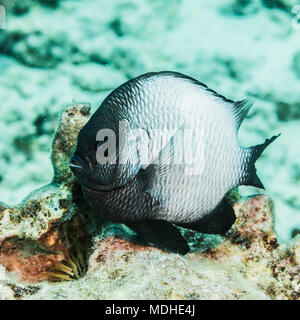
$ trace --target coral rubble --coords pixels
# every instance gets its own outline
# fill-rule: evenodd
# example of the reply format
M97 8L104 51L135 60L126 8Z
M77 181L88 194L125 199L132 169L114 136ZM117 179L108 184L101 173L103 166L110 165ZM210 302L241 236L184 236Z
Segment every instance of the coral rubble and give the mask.
M55 175L51 184L31 193L20 205L14 207L0 204L0 299L300 299L300 237L296 237L290 244L279 245L274 231L272 209L274 204L264 194L238 200L233 207L238 219L225 237L199 234L189 230L181 229L192 249L190 253L184 256L167 253L153 247L142 245L134 235L129 233L120 226L101 221L96 227L95 217L82 197L80 186L76 183L69 169L69 159L74 147L78 131L88 119L90 109L88 105L74 103L66 108L63 113L53 140L52 157ZM87 264L87 272L84 276L85 267L84 256L88 250L91 253ZM52 283L53 278L57 280L73 280Z

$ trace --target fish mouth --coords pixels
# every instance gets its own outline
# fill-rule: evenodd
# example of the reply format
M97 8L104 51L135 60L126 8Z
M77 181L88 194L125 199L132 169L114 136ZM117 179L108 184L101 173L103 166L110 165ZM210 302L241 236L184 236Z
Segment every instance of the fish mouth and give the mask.
M70 168L72 171L83 170L90 170L91 168L91 164L90 160L86 157L81 157L83 156L77 155L75 154L72 158L70 164Z
M89 184L84 184L82 185L86 188L94 191L106 193L116 191L125 188L126 185L123 185L115 187L112 188L111 185L101 185L101 186L88 183Z
M94 191L106 193L116 191L125 188L128 183L120 185L115 185L114 180L108 184L100 184L91 177L90 175L93 169L89 158L75 153L71 159L70 164L70 168L78 180L84 188L89 189ZM129 181L130 184L134 177Z
M93 190L93 191L105 193L114 192L125 188L133 182L134 178L133 176L133 179L132 179L126 183L121 185L114 185L110 184L106 185L101 184L101 185L96 182L94 184L93 182L89 180L88 183L86 181L82 183L82 186L87 189Z

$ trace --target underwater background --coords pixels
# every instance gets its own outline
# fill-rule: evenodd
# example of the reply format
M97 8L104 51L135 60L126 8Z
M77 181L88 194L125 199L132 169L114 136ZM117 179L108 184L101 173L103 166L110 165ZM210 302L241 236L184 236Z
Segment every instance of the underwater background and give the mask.
M56 127L59 114L68 102L90 102L94 111L108 93L126 80L149 71L172 70L184 73L197 79L228 98L235 100L248 99L255 103L240 129L239 140L242 146L256 145L275 134L282 133L281 137L269 147L257 163L258 174L266 188L266 192L274 201L275 229L281 242L286 242L300 233L300 13L300 1L286 0L75 0L2 0L1 22L0 39L0 201L12 204L18 203L31 191L50 182L53 176L50 154L52 136ZM263 192L256 188L240 187L241 194L249 195Z

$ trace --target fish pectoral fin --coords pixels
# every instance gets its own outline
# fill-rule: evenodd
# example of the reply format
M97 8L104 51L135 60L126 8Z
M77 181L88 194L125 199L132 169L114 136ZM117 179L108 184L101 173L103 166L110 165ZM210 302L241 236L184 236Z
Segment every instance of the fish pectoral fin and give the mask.
M166 143L159 152L158 154L149 165L139 171L138 178L141 182L144 188L144 192L148 194L154 199L161 202L169 198L169 194L166 190L163 185L162 180L168 181L178 174L179 167L174 160L175 154L175 145L181 138L182 133L185 129L184 124L183 123L179 128L175 129L172 134L168 139Z
M178 226L189 229L199 232L209 234L217 234L224 235L231 227L235 223L236 217L233 208L229 201L225 197L216 208L208 215L192 223L177 224Z
M178 229L170 223L165 221L157 220L147 220L147 221L128 223L125 225L137 232L140 237L154 246L167 251L175 253L185 254L189 252L189 248L186 241Z

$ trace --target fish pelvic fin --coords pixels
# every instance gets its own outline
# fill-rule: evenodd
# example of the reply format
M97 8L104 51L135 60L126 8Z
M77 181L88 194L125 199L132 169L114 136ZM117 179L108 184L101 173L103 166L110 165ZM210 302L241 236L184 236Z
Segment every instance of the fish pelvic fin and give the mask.
M281 135L282 134L279 134L274 136L269 139L266 139L264 143L249 148L245 148L244 150L247 161L247 169L246 175L243 177L241 185L247 185L263 189L265 189L264 186L261 181L257 175L255 164L256 161L267 147Z
M189 247L186 241L178 229L170 223L166 221L158 220L150 220L146 221L143 221L128 223L125 225L133 230L138 233L139 236L150 244L163 250L168 251L174 253L178 253L183 255L189 252Z

